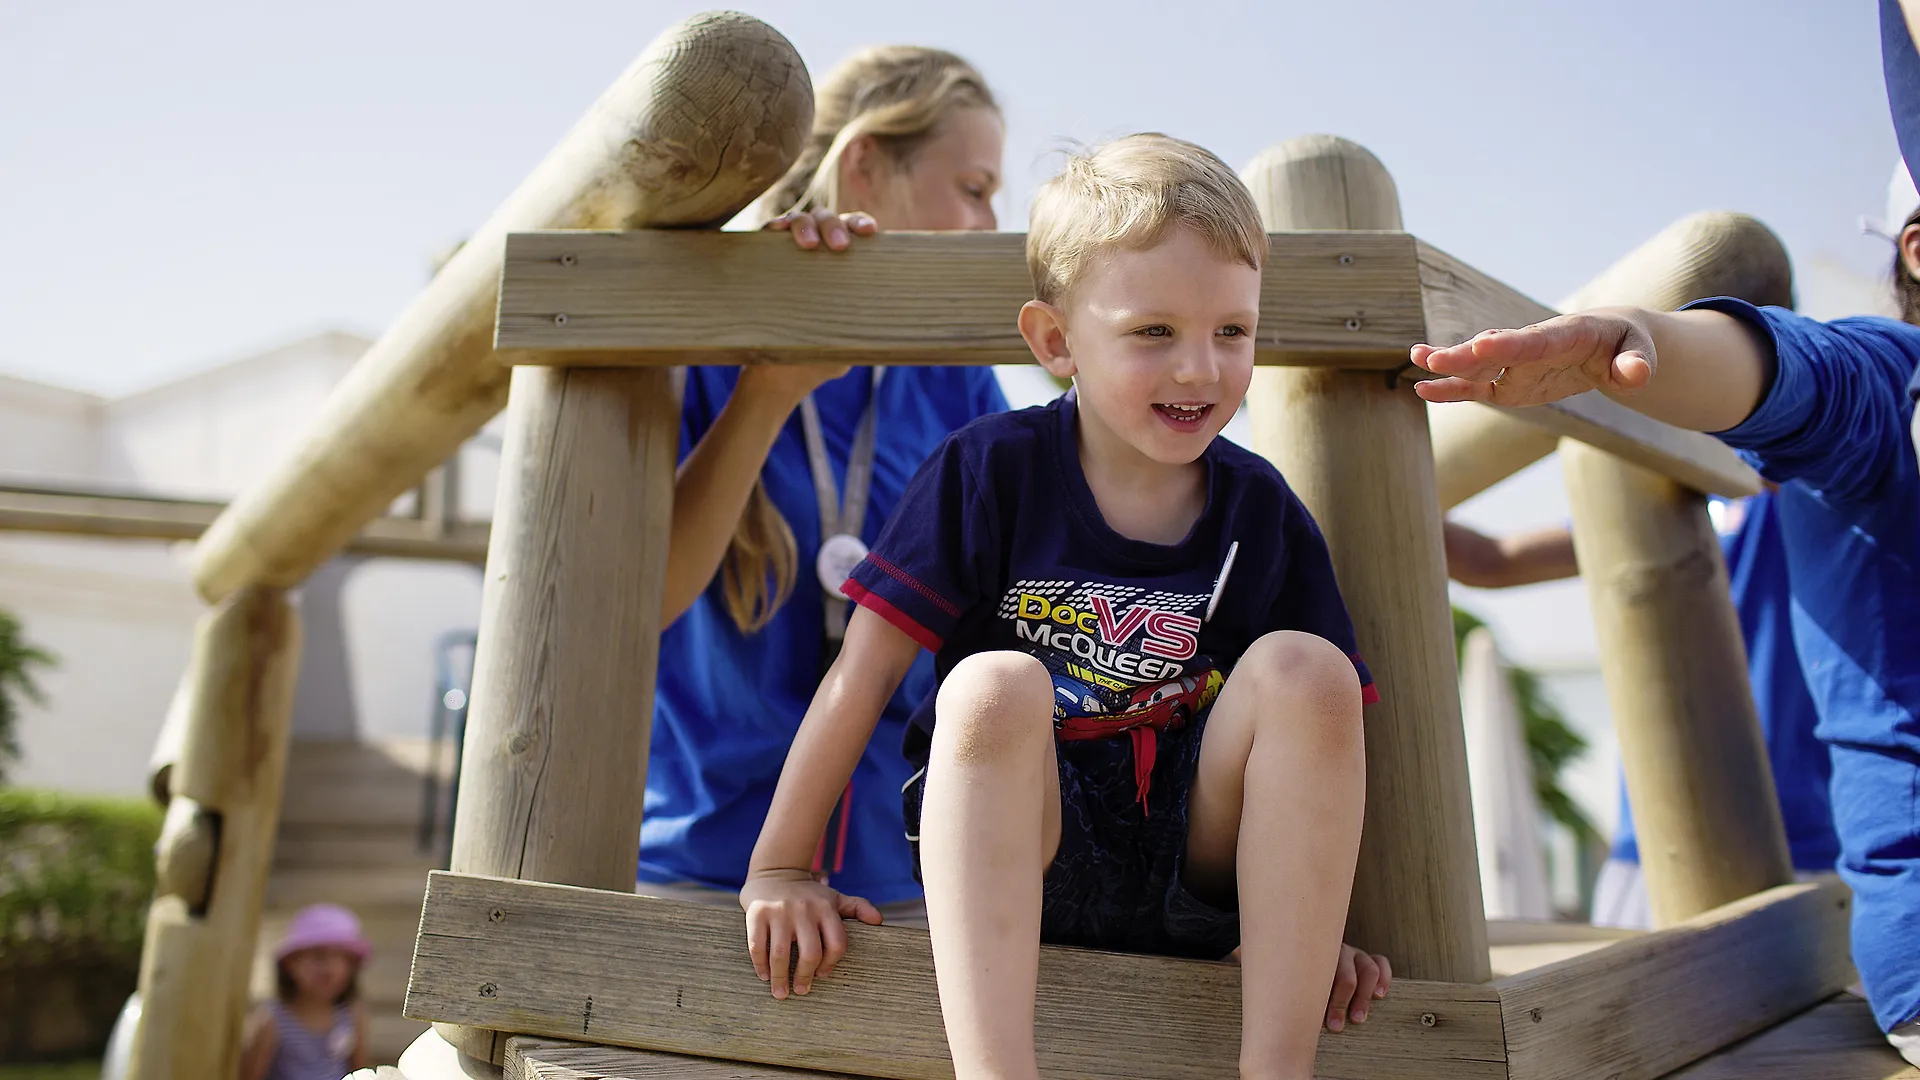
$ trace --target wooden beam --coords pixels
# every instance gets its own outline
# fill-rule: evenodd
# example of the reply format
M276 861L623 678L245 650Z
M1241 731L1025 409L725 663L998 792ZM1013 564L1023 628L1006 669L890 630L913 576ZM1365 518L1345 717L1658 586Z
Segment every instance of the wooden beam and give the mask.
M526 233L508 236L496 345L519 363L575 365L776 362L1013 364L1033 361L1015 326L1018 310L1034 293L1024 259L1023 233L895 233L859 241L845 253L802 252L784 234L651 231ZM1393 370L1407 365L1408 350L1423 332L1413 239L1400 233L1275 234L1265 272L1256 357L1261 363Z
M1760 491L1760 477L1728 447L1705 433L1687 431L1647 418L1595 391L1553 404L1501 411L1557 435L1587 443L1704 493L1731 496L1749 495ZM1423 241L1417 245L1428 342L1451 345L1464 341L1483 330L1527 325L1559 314Z
M915 1080L951 1078L927 935L923 931L847 923L850 949L841 966L809 995L775 1002L745 957L742 914L697 904L539 883L435 873L430 878L405 1011L408 1016L553 1037L798 1068ZM1048 947L1041 952L1036 1028L1042 1077L1159 1080L1236 1075L1240 1025L1239 968L1226 964ZM1367 1023L1321 1037L1316 1076L1392 1080L1506 1077L1498 999L1491 987L1398 980Z
M1247 398L1254 448L1277 466L1323 531L1362 654L1375 677L1381 700L1365 708L1366 817L1348 919L1348 942L1390 957L1398 974L1461 983L1483 982L1490 976L1442 538L1426 406L1407 383L1351 371L1279 368L1256 371ZM1372 153L1352 142L1328 136L1308 136L1265 150L1243 173L1268 229L1395 229L1401 224L1393 180ZM1296 233L1331 240L1365 233Z
M189 541L198 539L223 511L226 504L210 501L168 499L112 493L101 491L0 487L0 530L127 539ZM349 554L484 563L490 526L484 522L448 522L443 525L411 518L381 517L367 522L342 550Z
M1494 983L1500 994L1512 1080L1568 1080L1600 1076L1616 1080L1652 1080L1794 1014L1844 987L1854 977L1848 955L1849 892L1835 878L1820 882L1785 885L1714 910L1672 928L1636 936L1589 954Z
M127 1068L129 1080L171 1080L182 1077L237 1076L240 1035L248 1004L248 982L279 817L301 636L297 614L279 590L246 589L200 619L183 697L182 751L172 773L169 809L158 841L156 895L148 912L138 985L144 1005L134 1029Z
M1601 666L1618 739L1654 924L1668 925L1792 879L1793 869L1764 739L1750 687L1747 656L1723 558L1702 495L1588 445L1564 443L1560 455L1573 516L1575 549L1590 598Z
M446 458L505 405L509 370L495 361L491 348L505 235L523 229L717 225L733 216L786 171L806 140L812 117L812 81L792 44L769 25L742 13L709 11L669 27L627 68L529 177L449 261L337 387L299 449L233 503L201 540L194 576L201 595L213 601L248 583L294 586L345 545L359 528Z
M1781 1024L1768 1029L1670 1076L1671 1080L1920 1080L1920 1069L1907 1064L1877 1027L1866 999L1844 992Z

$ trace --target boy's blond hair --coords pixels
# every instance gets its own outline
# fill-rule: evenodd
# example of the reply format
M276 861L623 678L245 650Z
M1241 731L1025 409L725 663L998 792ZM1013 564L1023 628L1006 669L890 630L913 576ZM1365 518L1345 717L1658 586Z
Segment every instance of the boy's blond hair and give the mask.
M1091 258L1115 249L1139 250L1156 245L1175 227L1193 228L1221 256L1261 270L1268 250L1267 235L1249 190L1219 157L1197 145L1157 133L1141 133L1114 140L1087 153L1070 156L1063 170L1039 189L1031 211L1026 256L1037 300L1055 304L1070 291Z

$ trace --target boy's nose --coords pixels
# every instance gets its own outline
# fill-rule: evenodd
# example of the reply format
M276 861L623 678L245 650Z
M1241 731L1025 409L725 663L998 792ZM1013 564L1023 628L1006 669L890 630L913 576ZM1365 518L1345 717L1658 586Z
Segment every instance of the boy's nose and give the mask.
M1185 350L1175 359L1173 373L1175 381L1181 385L1205 385L1218 380L1220 365L1211 348L1203 347Z

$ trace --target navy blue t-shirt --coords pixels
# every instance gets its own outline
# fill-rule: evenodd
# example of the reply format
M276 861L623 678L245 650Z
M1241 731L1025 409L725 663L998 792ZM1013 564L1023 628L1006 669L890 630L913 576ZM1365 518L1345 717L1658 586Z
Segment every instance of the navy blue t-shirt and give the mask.
M1827 748L1816 736L1818 712L1802 673L1791 632L1792 596L1774 492L1763 492L1743 501L1739 524L1722 538L1731 598L1747 649L1750 683L1771 767L1794 868L1803 871L1832 871L1840 852L1829 797L1830 760ZM1612 858L1638 863L1637 839L1623 783Z
M1360 660L1323 538L1309 514L1269 462L1219 437L1201 457L1207 470L1207 506L1184 540L1165 546L1124 537L1105 524L1080 467L1074 399L1069 395L1045 406L987 417L956 431L917 474L870 554L854 571L845 591L935 654L936 675L942 679L963 658L983 651L1016 650L1040 657L1055 678L1057 723L1117 717L1137 709L1204 709L1239 656L1260 636L1275 630L1300 630L1325 638L1353 657L1367 700L1374 700L1371 676ZM913 713L905 751L915 766L924 766L935 715L932 695ZM1227 580L1219 581L1230 543L1239 545ZM1210 619L1206 611L1218 583L1220 599Z

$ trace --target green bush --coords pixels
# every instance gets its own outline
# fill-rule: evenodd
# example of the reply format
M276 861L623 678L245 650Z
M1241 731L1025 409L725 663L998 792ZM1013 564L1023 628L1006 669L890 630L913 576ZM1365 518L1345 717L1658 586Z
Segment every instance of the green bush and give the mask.
M50 653L29 643L25 638L19 619L0 608L0 781L4 781L7 768L19 758L17 724L21 700L41 703L44 699L33 670L53 666L56 660Z
M147 908L154 889L154 849L161 823L161 811L147 802L0 788L0 1061L99 1051L122 1002L135 986Z

